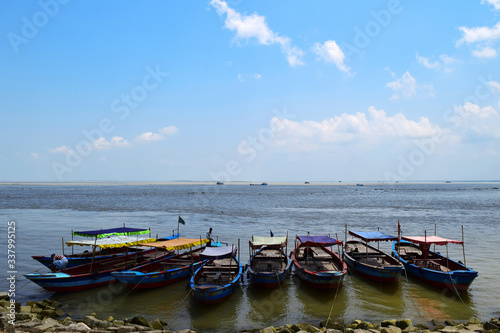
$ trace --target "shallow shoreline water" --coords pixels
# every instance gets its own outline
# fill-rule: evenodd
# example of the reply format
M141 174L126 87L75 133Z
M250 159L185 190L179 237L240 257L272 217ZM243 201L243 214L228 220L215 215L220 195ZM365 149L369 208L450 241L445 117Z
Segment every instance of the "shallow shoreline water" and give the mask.
M232 331L252 327L281 326L285 324L304 321L317 322L329 316L333 304L332 318L349 322L355 319L378 321L382 318L410 318L416 323L434 318L441 321L449 319L464 320L476 315L481 321L500 316L498 305L500 279L497 273L500 254L493 250L500 240L496 233L500 219L500 193L497 183L479 183L377 184L361 186L279 186L270 184L265 186L231 185L120 185L107 186L93 185L0 185L0 215L6 231L8 221L16 222L17 276L17 301L52 299L67 305L67 312L77 318L96 312L104 317L111 316L119 318L145 315L149 320L160 317L165 318L173 329L192 328L196 330L222 328ZM259 290L246 282L224 303L209 308L201 306L188 296L185 282L150 291L128 293L116 285L70 294L52 294L27 281L22 274L45 269L31 259L31 255L61 252L62 239L70 240L71 230L104 228L125 225L132 227L151 227L153 235L170 235L177 226L177 216L182 216L187 225L180 225L182 236L200 237L212 226L219 239L236 245L240 239L240 256L243 262L248 261L248 241L252 235L267 236L270 230L277 236L289 235L288 252L292 250L296 234L336 234L343 241L345 225L351 230L380 230L390 234L396 234L398 219L406 235L433 234L436 224L439 235L460 240L460 228L464 225L468 265L479 271L479 276L460 300L449 292L430 288L406 276L393 286L384 286L369 282L355 275L346 276L343 287L337 292L319 292L301 285L297 278L288 279L280 289L269 291ZM451 258L462 259L462 247L449 246ZM1 272L0 290L6 290L5 272ZM390 244L381 244L381 248L389 252ZM6 253L6 237L0 243Z

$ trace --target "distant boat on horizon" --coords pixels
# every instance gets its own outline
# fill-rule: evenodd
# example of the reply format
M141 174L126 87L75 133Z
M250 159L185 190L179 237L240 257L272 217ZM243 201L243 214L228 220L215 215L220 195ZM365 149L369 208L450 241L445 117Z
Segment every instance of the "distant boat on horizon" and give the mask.
M258 184L260 183L250 183L250 186L264 186L269 185L265 182L261 182L263 183Z
M216 185L224 185L224 183L220 181L217 181Z

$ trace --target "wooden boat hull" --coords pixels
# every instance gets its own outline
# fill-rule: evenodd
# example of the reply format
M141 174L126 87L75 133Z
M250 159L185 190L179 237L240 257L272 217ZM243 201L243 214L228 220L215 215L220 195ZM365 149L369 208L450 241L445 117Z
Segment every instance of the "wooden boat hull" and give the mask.
M68 260L68 264L66 265L66 269L82 265L89 264L92 262L92 257L77 257L65 256ZM50 268L54 260L50 257L37 255L32 257L33 259L39 262L46 267ZM94 262L104 260L115 257L120 255L124 255L125 253L97 256L94 258Z
M473 270L458 262L431 251L429 253L443 260L447 260L452 264L463 269L453 270L449 272L445 272L419 266L409 260L406 260L401 256L397 252L398 242L393 242L393 256L399 259L403 264L408 273L417 279L429 285L442 289L448 289L452 291L466 291L474 280L478 275L478 272ZM401 241L401 245L410 245L416 247L411 242Z
M207 264L203 264L195 273L191 278L190 285L196 300L203 304L216 304L222 302L231 296L239 285L243 272L243 268L237 257L233 258L236 260L238 268L234 278L228 283L224 285L210 284L198 284L199 279L203 272Z
M338 254L323 246L317 247L328 253L339 270L325 271L318 271L314 272L309 270L302 265L298 259L298 253L300 249L304 247L303 244L298 244L294 251L292 253L292 259L295 272L302 282L314 288L321 289L333 289L338 288L341 286L343 278L347 272L347 267L346 263L342 261ZM313 249L315 247L309 247Z
M350 255L348 251L344 253L344 259L351 272L355 273L367 279L378 282L385 283L393 283L397 281L404 269L403 264L396 259L389 256L377 249L364 243L356 241L349 241L345 243L348 250L350 243L351 245L360 244L369 248L370 253L367 257L365 263L363 252L359 253L359 258L355 258L354 254ZM377 260L368 256L382 257L384 262L392 265L382 265L382 263L378 262L370 264L368 260L372 259Z
M290 273L291 269L291 262L286 255L281 250L271 249L265 247L258 250L248 263L248 276L251 282L258 287L271 288L279 287ZM286 267L274 270L272 268L267 271L258 270L256 266L260 263L271 265L273 263L266 257L260 255L263 255L265 251L279 251L280 255L279 259L275 260L280 266L284 266Z
M93 263L91 268L90 265L83 265L74 267L61 272L42 274L38 273L26 274L25 277L50 292L76 292L103 286L115 282L116 278L112 274L112 272L122 269L134 267L136 264L135 253L117 257ZM158 260L170 254L167 253L150 260ZM144 251L144 255L149 254L153 254L154 250ZM149 260L144 260L138 264L146 263ZM116 265L116 268L108 268L113 265Z
M166 286L177 282L187 278L203 264L203 261L198 261L193 263L193 265L187 265L178 268L166 270L160 270L152 272L143 271L140 266L133 270L113 272L112 275L120 282L128 288L135 289L151 289Z

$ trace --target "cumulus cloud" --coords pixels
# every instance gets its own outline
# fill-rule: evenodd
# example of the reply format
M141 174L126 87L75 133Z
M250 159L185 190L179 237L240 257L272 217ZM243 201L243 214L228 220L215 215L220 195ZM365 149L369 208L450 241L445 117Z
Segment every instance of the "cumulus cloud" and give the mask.
M482 48L477 50L473 50L472 55L478 58L493 58L497 56L497 51L490 47L486 46Z
M386 85L394 91L394 95L389 99L393 100L401 98L411 98L419 94L426 96L434 96L434 89L432 84L417 84L415 78L407 71L399 78L392 82L388 82Z
M35 160L40 159L40 157L38 153L32 152L31 151L30 156L31 158Z
M462 106L455 107L455 113L461 117L454 118L457 126L460 126L465 129L469 129L483 136L489 136L500 140L500 116L498 112L494 107L490 106L481 107L472 103L468 102Z
M99 150L106 150L111 149L114 147L131 147L132 145L125 139L121 137L116 136L112 137L110 141L108 141L105 137L101 137L93 142L92 144L94 149Z
M461 61L456 59L445 54L441 54L436 60L435 57L428 57L420 56L417 52L416 57L417 61L427 69L439 70L443 70L446 72L451 72L453 69L453 65Z
M162 140L165 138L160 134L158 134L151 132L146 132L137 136L135 139L137 142L141 142L145 143L148 142L152 142Z
M271 122L271 126L278 129L275 140L277 145L286 147L291 150L306 151L311 151L317 149L321 144L330 143L336 144L340 143L357 142L363 142L368 144L372 144L381 140L393 138L406 138L410 139L421 138L426 138L439 135L443 130L438 126L431 123L428 118L421 117L418 121L407 119L403 114L399 113L393 116L388 116L384 110L378 110L374 107L370 106L367 113L363 113L349 114L345 113L319 122L315 121L305 121L299 122L287 119L283 119L276 117L272 118Z
M344 64L345 56L341 49L334 40L328 40L323 43L325 44L315 43L313 47L313 51L318 55L320 60L324 61L326 63L332 63L336 65L338 69L345 72L349 72L350 68Z
M460 45L464 43L474 43L488 41L493 41L500 38L500 21L495 26L491 28L487 27L475 27L471 28L463 27L459 27L459 30L463 33L463 37L457 42L457 45Z
M493 9L499 10L500 8L500 0L482 0L481 3L482 4L487 3L493 6L495 8Z
M48 150L52 153L60 153L68 155L69 154L72 152L66 145L63 145L63 146Z
M174 126L167 126L163 128L159 130L159 132L166 135L172 135L177 133L178 132L178 128Z
M229 6L226 1L218 0L212 0L210 3L217 11L219 15L226 15L225 23L225 27L230 30L236 32L236 39L247 39L255 38L259 44L267 45L278 44L280 47L283 54L285 55L290 66L303 65L302 58L305 52L293 45L291 39L286 36L282 36L270 29L267 24L265 17L256 13L249 15L243 15Z

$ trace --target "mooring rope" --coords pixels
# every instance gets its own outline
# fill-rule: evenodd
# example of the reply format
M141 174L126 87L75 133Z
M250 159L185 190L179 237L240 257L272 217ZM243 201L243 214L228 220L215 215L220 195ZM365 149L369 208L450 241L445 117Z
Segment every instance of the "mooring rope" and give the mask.
M344 277L344 275L342 275L339 282L338 286L337 286L335 295L333 301L332 306L330 310L330 312L326 322L325 327L327 327L329 322L331 318L331 316L335 303L338 293L339 290L342 284L342 281Z
M417 310L418 313L421 318L424 319L424 318L419 309L412 295L410 284L407 273L407 269L406 268L404 269L406 280L406 284L408 287L408 292L411 300L413 304Z

